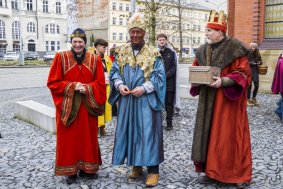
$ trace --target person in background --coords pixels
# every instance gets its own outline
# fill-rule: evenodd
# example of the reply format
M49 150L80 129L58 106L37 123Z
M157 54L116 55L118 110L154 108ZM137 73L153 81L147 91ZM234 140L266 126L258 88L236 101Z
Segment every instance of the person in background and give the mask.
M105 53L107 49L108 45L108 43L106 40L98 38L94 43L96 54L101 57L103 65L104 70L105 82L106 88L106 92L107 100L105 104L105 110L104 114L98 117L98 122L99 132L100 136L106 136L107 134L106 128L105 127L106 123L111 121L112 119L112 107L108 102L108 97L110 92L109 77L110 70L112 66L112 62L110 58Z
M116 45L114 44L110 50L110 56L109 56L113 63L115 60L115 55L116 57L115 53ZM117 104L113 104L112 107L112 115L113 117L117 116Z
M166 90L166 77L164 68L160 54L157 48L146 45L144 40L146 27L142 14L136 13L129 19L128 28L131 42L116 48L117 55L110 72L110 81L111 91L109 101L112 105L118 102L118 113L113 152L112 165L123 165L127 159L127 166L133 166L132 172L127 176L132 179L137 179L143 172L143 166L147 166L148 175L145 183L147 187L152 187L157 185L159 180L159 164L164 161L163 141L162 112L164 105Z
M57 140L56 149L55 176L67 176L66 183L71 184L76 181L78 171L80 176L94 179L98 177L97 172L102 163L101 158L97 134L98 130L98 115L102 114L104 110L104 105L106 98L105 82L101 58L89 52L86 52L86 35L84 30L79 28L74 30L71 36L71 50L59 52L56 54L50 69L47 83L47 87L50 89L56 110L56 120L57 132L56 136Z
M254 85L254 89L252 93L252 97L251 94L252 84L248 86L248 91L247 95L248 95L247 105L249 106L253 106L253 105L257 106L259 105L256 98L259 86L259 78L258 65L261 65L262 63L261 55L260 55L258 47L258 44L254 42L250 43L250 50L248 56L249 63L252 75L252 82Z
M192 150L192 158L197 172L205 172L205 176L199 177L198 182L205 184L212 184L218 181L225 183L237 184L239 187L243 187L251 182L252 176L252 163L251 148L249 124L246 106L247 96L247 88L251 81L251 73L247 55L249 50L239 41L226 35L227 26L226 17L223 10L219 12L211 11L206 33L207 42L196 50L196 57L192 66L209 66L221 68L220 77L213 76L215 82L207 85L203 84L192 84L190 91L192 96L199 95L197 112L194 131Z
M173 129L173 124L172 124L174 112L174 104L176 85L176 60L174 51L167 47L167 36L164 34L159 34L157 37L158 46L162 59L163 60L166 74L166 96L165 100L166 120L167 124L166 129L168 131Z
M279 94L280 92L281 98L278 102L278 107L275 111L275 112L279 117L282 121L283 119L283 58L282 54L280 54L275 70L273 80L271 89L273 94Z

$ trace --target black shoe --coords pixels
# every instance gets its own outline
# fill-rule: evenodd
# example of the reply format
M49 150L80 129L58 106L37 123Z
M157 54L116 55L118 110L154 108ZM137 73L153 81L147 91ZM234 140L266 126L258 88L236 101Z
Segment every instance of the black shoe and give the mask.
M217 182L217 181L213 179L206 176L202 176L198 178L197 181L201 184L212 184Z
M79 171L79 176L82 177L90 179L97 179L98 178L98 174L96 173L87 173L82 170Z
M76 182L77 176L77 174L69 176L67 176L66 181L67 184L70 185Z
M173 126L168 126L164 129L167 131L169 131L173 130Z

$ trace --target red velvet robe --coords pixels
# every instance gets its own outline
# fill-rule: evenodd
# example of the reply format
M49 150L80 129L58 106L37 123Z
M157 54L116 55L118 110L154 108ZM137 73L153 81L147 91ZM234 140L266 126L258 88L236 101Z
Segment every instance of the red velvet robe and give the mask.
M98 171L99 167L102 163L101 158L98 140L98 120L97 116L90 114L86 107L86 103L89 109L94 109L103 106L106 100L106 91L103 67L101 60L98 56L97 59L93 53L86 52L85 59L81 65L78 65L71 51L65 51L57 53L52 64L49 75L47 85L51 92L53 100L55 105L56 111L57 139L55 170L55 175L64 175L66 176L76 174L78 170L82 170L88 173L94 173ZM78 106L78 112L74 115L74 119L71 123L69 119L75 103L73 98L75 90L75 86L77 82L80 82L86 86L85 103L82 100Z
M233 63L221 70L221 77L228 77L234 80L236 84L230 87L225 87L217 89L214 104L209 139L207 155L207 160L205 164L205 172L207 176L216 180L226 183L242 183L250 182L252 177L252 164L251 147L249 125L246 107L247 96L246 93L248 85L251 81L251 74L247 57L242 57L237 59ZM192 87L191 94L194 96L198 94L198 87ZM202 169L195 161L196 169L198 171L202 171ZM197 66L198 64L196 59L193 65Z

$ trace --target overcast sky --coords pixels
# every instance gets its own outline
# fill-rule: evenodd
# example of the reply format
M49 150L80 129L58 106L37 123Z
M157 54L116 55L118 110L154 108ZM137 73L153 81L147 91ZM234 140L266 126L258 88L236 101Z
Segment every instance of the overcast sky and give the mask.
M226 13L227 11L227 0L192 0L193 2L198 3L206 7L213 9L224 10ZM209 2L206 2L207 1Z

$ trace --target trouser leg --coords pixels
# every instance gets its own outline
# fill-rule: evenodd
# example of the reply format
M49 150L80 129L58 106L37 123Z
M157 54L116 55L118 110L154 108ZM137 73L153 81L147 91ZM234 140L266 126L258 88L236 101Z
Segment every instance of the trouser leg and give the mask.
M248 86L247 93L247 98L250 99L251 93L252 84Z
M174 92L166 92L165 104L166 114L167 127L172 127L172 123L174 111Z
M259 81L252 82L254 83L253 97L254 99L256 97L259 87Z
M147 166L148 172L148 174L159 174L159 165L155 165L157 166Z

